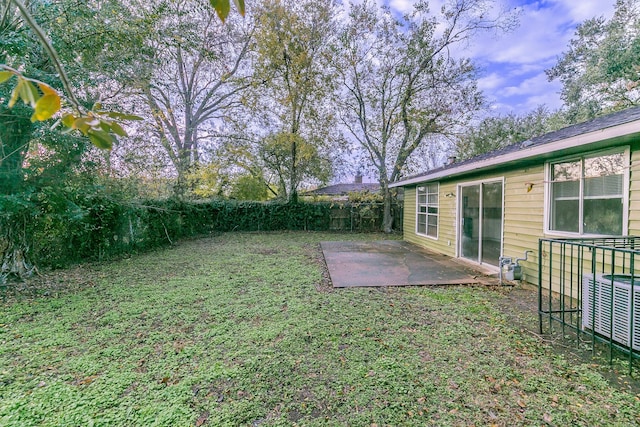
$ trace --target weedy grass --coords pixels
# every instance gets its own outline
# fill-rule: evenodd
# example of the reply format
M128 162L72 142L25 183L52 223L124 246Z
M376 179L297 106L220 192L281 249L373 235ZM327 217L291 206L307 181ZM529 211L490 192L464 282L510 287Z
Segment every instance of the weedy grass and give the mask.
M230 233L210 238L182 242L176 247L111 263L84 267L81 286L70 286L78 277L69 277L70 290L44 296L22 297L5 302L0 311L0 425L17 426L281 426L524 425L626 426L640 424L640 397L613 387L589 364L570 364L535 336L521 332L499 306L504 293L484 287L436 287L331 289L324 280L318 242L324 240L369 240L386 236L291 232L287 233Z

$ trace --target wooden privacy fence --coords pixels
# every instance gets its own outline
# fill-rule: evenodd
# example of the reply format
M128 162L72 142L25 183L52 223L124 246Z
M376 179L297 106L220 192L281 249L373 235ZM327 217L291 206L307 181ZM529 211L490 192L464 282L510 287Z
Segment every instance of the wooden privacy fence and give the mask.
M335 205L330 208L330 216L329 229L333 231L345 231L358 232L379 231L382 229L383 213L383 203L347 203L345 204ZM396 231L402 231L403 221L403 205L395 202L392 206L393 225L392 228Z

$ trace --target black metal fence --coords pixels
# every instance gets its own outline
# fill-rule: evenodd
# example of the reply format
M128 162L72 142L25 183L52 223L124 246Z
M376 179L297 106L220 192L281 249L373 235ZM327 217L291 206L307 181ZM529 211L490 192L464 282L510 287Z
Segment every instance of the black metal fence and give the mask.
M636 263L640 262L640 237L627 236L587 239L539 239L538 296L539 332L557 332L557 326L565 338L568 332L575 332L577 345L589 343L594 354L597 346L604 345L611 364L616 353L628 358L629 372L633 371L634 361L640 357L640 275L635 275Z

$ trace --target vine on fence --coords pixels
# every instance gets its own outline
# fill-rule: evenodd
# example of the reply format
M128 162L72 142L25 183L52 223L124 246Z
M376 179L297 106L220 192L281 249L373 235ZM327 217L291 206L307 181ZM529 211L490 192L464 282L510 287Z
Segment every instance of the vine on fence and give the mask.
M365 203L339 203L324 202L291 204L275 202L243 202L231 201L187 202L174 200L142 202L118 201L105 194L83 195L44 191L18 195L0 196L0 284L10 276L25 278L37 270L35 266L56 268L86 260L101 260L175 243L180 238L211 234L215 232L300 230L313 231L341 230L354 231L374 231L375 223L371 214L378 207ZM348 226L332 223L332 217L339 208L357 217Z

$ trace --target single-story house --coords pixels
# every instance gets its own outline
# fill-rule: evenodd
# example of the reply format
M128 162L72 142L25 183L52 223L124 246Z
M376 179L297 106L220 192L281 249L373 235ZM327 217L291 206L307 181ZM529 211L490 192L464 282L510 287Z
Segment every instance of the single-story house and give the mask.
M308 196L327 196L331 197L335 200L347 200L349 193L362 192L378 193L380 191L380 187L379 183L363 183L363 179L362 175L356 175L353 183L341 183L319 188L305 192L301 195Z
M404 179L391 185L404 188L404 239L432 250L486 267L497 272L501 257L524 257L525 251L533 251L526 262L522 262L522 279L537 285L538 273L538 243L540 238L586 238L600 236L640 235L640 108L631 108L556 131L463 161L452 162L440 168Z

